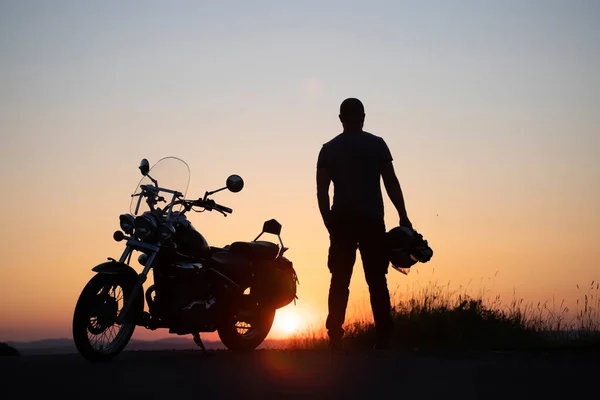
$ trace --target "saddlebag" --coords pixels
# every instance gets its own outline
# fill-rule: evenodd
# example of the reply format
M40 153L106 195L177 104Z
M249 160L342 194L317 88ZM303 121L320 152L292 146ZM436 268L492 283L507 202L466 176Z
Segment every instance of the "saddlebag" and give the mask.
M291 261L284 257L279 258L262 262L255 273L254 280L251 291L257 298L259 302L263 303L276 309L282 308L297 299L297 292L298 278Z

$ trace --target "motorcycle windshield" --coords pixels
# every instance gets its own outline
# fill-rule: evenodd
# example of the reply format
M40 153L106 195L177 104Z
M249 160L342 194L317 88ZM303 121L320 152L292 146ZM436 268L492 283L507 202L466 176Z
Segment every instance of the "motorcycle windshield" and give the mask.
M171 202L173 194L163 190L165 189L179 192L185 197L188 189L190 178L190 170L188 164L176 157L165 157L156 162L150 169L147 175L142 177L137 186L131 198L130 211L132 215L139 215L150 209L145 199L138 195L142 192L142 185L149 185L156 186L160 189L159 196L164 197L165 201L157 204L157 207L163 208ZM179 206L173 207L173 211L180 211L183 206Z

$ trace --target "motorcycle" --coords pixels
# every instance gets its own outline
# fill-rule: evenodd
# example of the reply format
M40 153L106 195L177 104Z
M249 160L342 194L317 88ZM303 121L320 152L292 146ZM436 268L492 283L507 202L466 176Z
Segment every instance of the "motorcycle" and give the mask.
M148 160L143 159L139 167L143 176L132 196L130 212L119 216L120 228L112 237L118 242L125 241L125 248L119 259L111 258L91 269L96 273L84 287L76 303L72 325L72 334L78 352L88 361L109 361L124 350L138 325L151 330L168 327L170 333L180 335L191 334L195 342L202 350L206 350L199 333L217 331L220 340L231 351L252 351L262 343L271 329L276 311L296 300L298 278L291 261L283 255L287 250L281 238L281 224L273 219L266 221L260 234L252 241L237 241L223 247L209 246L203 235L193 227L186 214L190 212L216 211L225 216L232 213L232 209L217 203L209 196L226 189L237 194L244 186L244 181L238 174L229 176L224 187L206 192L203 197L196 199L185 199L190 176L188 164L174 156L160 159L151 169ZM130 265L133 252L140 253L137 259L143 270L139 273ZM279 244L259 239L266 233L278 236ZM151 270L154 282L150 287L143 287Z

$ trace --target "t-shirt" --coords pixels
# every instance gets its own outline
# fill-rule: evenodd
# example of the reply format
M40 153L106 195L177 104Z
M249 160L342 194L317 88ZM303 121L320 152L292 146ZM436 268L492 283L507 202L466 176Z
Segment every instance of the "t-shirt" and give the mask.
M393 159L386 143L382 138L367 132L361 132L348 132L340 134L322 146L318 157L317 168L326 168L332 180L334 187L334 195L332 207L332 211L347 214L366 217L383 218L384 214L384 208L381 187L381 173L383 164Z

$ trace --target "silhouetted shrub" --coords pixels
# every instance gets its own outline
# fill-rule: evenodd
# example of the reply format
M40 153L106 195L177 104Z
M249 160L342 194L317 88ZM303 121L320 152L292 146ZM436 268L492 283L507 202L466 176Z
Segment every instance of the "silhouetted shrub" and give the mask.
M499 297L485 301L481 295L474 297L464 293L450 291L448 287L433 283L407 295L393 295L393 318L395 327L391 345L396 348L454 350L523 350L532 351L541 350L600 351L600 285L593 281L579 306L575 320L569 322L566 318L567 309L562 302L558 307L539 302L537 306L524 304L522 299L516 299L506 306L501 304ZM372 346L375 334L374 325L370 319L349 321L344 327L346 331L344 340L346 348L368 348ZM327 337L324 329L299 333L288 340L288 348L323 348L327 346Z
M0 342L0 356L19 356L20 354L18 350L3 342Z

